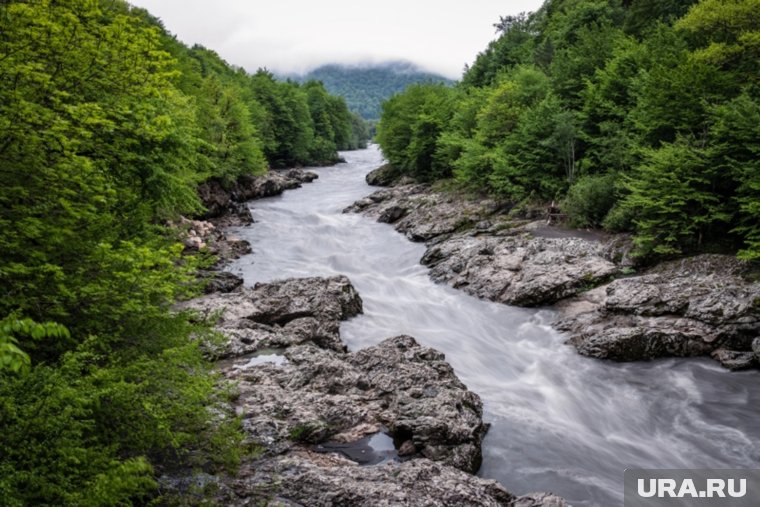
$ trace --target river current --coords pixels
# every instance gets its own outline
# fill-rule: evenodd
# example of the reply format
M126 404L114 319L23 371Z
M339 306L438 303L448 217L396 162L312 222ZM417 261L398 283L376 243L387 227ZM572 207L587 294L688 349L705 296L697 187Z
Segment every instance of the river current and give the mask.
M729 373L709 359L671 359L623 364L584 358L563 343L564 337L550 327L553 311L518 308L480 300L448 287L432 283L420 261L425 246L410 242L390 226L356 214L342 214L342 209L375 190L364 182L366 173L382 164L382 156L375 147L342 154L348 163L314 170L320 178L284 195L250 202L256 224L233 231L252 243L253 253L234 262L229 269L242 275L247 285L290 277L348 275L364 301L364 314L342 324L341 335L351 350L361 349L398 334L410 334L423 344L442 350L462 381L484 400L484 420L493 424L483 444L484 460L479 476L496 479L512 492L553 491L577 507L615 507L623 504L623 473L626 468L760 468L760 376L759 372Z

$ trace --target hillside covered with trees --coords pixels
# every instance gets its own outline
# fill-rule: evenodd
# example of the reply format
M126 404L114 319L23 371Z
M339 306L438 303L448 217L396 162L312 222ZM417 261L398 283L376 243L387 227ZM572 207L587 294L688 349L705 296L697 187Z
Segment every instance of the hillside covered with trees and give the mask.
M388 160L399 170L423 180L453 179L462 187L491 194L517 206L558 201L573 225L633 232L638 255L645 258L703 251L731 251L746 259L760 259L760 0L677 0L666 2L647 0L548 0L536 14L503 17L496 25L499 37L480 53L458 86L414 85L384 104L377 138Z
M369 64L352 66L334 64L322 66L309 72L299 79L319 81L323 83L328 92L345 98L350 110L358 114L366 120L376 120L380 117L381 103L394 95L402 91L409 85L417 83L438 83L451 84L451 81L437 74L426 72L408 62L389 62L381 64Z
M213 338L204 326L192 322L187 314L170 312L173 303L197 293L196 269L211 262L204 255L182 256L177 231L166 226L167 221L202 212L196 187L211 178L223 183L278 167L336 161L336 150L357 148L366 142L366 131L342 99L329 94L320 83L282 83L263 70L251 76L203 47L187 48L164 30L155 17L122 1L32 1L0 3L0 332L0 502L4 505L127 505L169 501L158 488L157 477L176 470L213 470L233 466L246 450L234 414L223 419L216 408L228 392L199 350L199 337Z

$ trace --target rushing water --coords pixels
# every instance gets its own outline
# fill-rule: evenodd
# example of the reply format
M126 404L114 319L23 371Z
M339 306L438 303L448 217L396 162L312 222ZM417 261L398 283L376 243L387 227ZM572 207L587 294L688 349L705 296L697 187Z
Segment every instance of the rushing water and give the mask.
M388 226L356 214L341 214L343 208L374 190L363 181L366 173L382 164L379 152L375 148L343 154L349 163L317 170L320 179L281 196L251 202L255 225L237 230L238 235L252 242L254 253L238 260L230 269L243 275L247 284L281 278L341 274L348 275L364 300L364 314L341 325L342 338L353 351L377 343L385 338L404 333L444 352L464 384L481 396L485 405L484 419L493 424L484 443L484 463L479 475L499 480L512 492L552 491L567 498L574 506L621 506L623 473L626 468L760 468L760 373L727 373L711 360L698 359L619 364L580 357L549 325L553 313L548 310L527 310L479 300L454 289L433 283L419 262L425 247L411 242Z

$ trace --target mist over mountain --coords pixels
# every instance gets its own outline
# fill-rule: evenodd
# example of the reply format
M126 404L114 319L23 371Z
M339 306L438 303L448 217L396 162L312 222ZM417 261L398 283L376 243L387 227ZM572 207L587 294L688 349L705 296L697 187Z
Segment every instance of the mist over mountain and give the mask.
M299 81L315 80L322 81L330 93L344 97L350 109L368 120L379 119L382 102L396 93L403 91L409 84L424 82L452 83L452 81L441 75L425 71L413 63L406 61L391 61L393 62L356 64L329 64L321 66L303 75L290 77Z

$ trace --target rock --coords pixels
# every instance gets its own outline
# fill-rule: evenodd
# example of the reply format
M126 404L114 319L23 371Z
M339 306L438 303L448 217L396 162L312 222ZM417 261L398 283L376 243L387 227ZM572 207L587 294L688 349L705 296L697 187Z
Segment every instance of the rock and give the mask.
M345 212L359 212L390 224L413 241L426 241L428 248L420 262L431 268L430 276L437 282L444 282L478 297L513 305L530 306L549 304L592 288L619 274L619 267L609 258L610 247L601 241L569 236L573 233L563 230L561 237L541 237L533 233L533 224L521 225L510 221L501 214L505 206L488 199L474 200L432 191L429 185L406 185L378 191L346 208Z
M752 349L758 361L760 362L760 337L753 339L752 345Z
M380 190L346 208L343 212L360 212L376 219L390 217L396 214L400 219L392 220L397 231L404 233L411 241L427 241L443 234L449 234L472 226L498 209L497 203L490 200L482 200L478 201L461 199L455 196L432 191L430 185L422 184L411 184Z
M690 258L664 263L641 275L615 280L596 293L596 301L572 302L560 308L561 316L555 326L571 335L569 341L583 355L625 361L671 356L688 356L707 355L718 348L749 353L753 339L760 331L760 310L756 303L760 288L760 283L745 280L742 276L745 265L733 257L720 255L701 255Z
M757 359L753 351L746 352L730 350L721 348L715 350L711 353L711 357L720 363L724 367L732 371L737 371L752 368L758 364Z
M223 504L234 506L249 505L242 502L240 498L272 502L276 505L330 506L339 505L388 507L401 505L416 506L509 506L514 497L495 481L482 479L423 458L398 464L360 467L340 458L302 451L251 465L247 476L236 481L231 487L236 496L223 499ZM272 484L271 488L261 492L261 485Z
M482 404L478 396L466 389L439 352L419 345L412 337L399 336L382 341L379 345L348 354L308 344L288 348L284 353L288 360L287 365L263 365L254 371L236 369L227 373L228 378L238 381L240 386L239 404L243 413L250 414L245 423L246 429L255 441L281 450L291 445L293 440L308 443L322 442L342 432L361 433L354 428L370 425L383 425L396 441L410 440L418 454L472 473L481 466L481 443L488 427L482 422Z
M399 206L391 206L384 209L378 218L378 222L385 223L393 223L397 221L405 215L406 215L407 211L406 209Z
M225 225L235 225L251 223L252 219L250 212L244 203L249 200L278 195L286 190L300 187L302 183L311 182L319 176L315 173L294 168L286 171L269 171L263 175L253 176L247 175L241 176L236 182L231 183L216 179L210 179L199 186L198 193L207 211L202 217L206 219L225 219Z
M225 477L217 484L219 504L237 506L260 504L325 506L336 505L490 505L511 506L517 499L496 482L471 476L480 466L482 441L486 431L480 398L461 383L441 352L420 345L410 336L391 337L372 347L348 353L339 336L339 322L362 311L361 299L345 276L326 278L287 279L224 294L216 293L179 305L180 309L195 310L199 317L216 317L216 329L228 338L222 355L233 356L218 363L221 373L236 385L237 392L230 411L240 415L248 443L260 446L263 452L243 464L235 477ZM392 437L398 449L374 449L368 442L380 431ZM524 504L558 506L565 504Z
M524 233L512 236L475 235L460 235L430 246L420 261L431 268L430 276L437 282L445 282L474 296L511 305L530 306L549 304L584 291L608 280L618 273L618 266L604 258L604 248L601 244L577 238L543 238Z
M226 293L232 292L242 286L244 282L242 278L232 273L224 271L211 271L201 274L201 277L208 278L203 291L208 294L217 292Z
M391 186L400 177L400 173L388 163L368 173L365 178L367 183L374 186Z
M212 350L213 354L220 357L238 356L254 352L263 348L278 348L309 342L315 343L322 347L343 351L345 347L338 336L339 322L362 312L362 301L349 281L344 275L330 278L315 278L293 279L259 285L229 293L215 293L177 305L178 309L194 310L202 320L216 318L216 328L226 336L227 342L220 348Z
M290 169L285 172L285 176L291 179L296 180L302 183L309 183L319 178L318 174L311 171L306 171L299 169Z
M533 493L533 494L522 496L512 501L509 505L509 507L570 507L561 497L548 493Z

